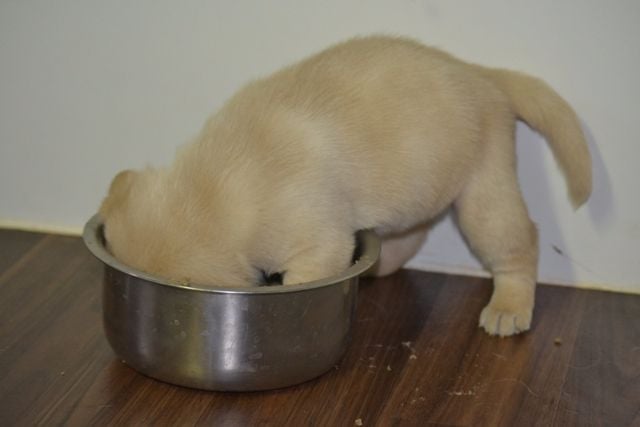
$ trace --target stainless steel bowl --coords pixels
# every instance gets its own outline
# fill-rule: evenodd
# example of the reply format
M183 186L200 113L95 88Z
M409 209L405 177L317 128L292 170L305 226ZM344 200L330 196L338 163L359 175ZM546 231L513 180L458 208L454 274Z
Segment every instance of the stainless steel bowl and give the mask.
M101 219L96 215L86 224L83 235L86 246L105 266L103 286L103 319L106 336L115 353L126 363L145 375L174 384L201 389L233 391L265 390L293 385L317 377L334 366L346 350L354 318L358 277L375 263L379 255L380 243L376 235L369 231L358 233L357 261L343 273L327 279L291 286L249 287L244 288L210 287L173 283L136 270L116 260L105 248Z

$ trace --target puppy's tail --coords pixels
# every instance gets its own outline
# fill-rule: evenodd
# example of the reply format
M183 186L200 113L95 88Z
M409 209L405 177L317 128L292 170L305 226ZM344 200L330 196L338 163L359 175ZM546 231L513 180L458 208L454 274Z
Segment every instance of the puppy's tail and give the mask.
M551 87L541 80L521 73L507 70L483 68L484 74L491 78L507 96L516 115L530 126L540 132L548 141L555 158L567 181L569 196L572 204L576 209L586 202L592 191L592 167L590 154L580 124L574 111L565 100L558 95Z

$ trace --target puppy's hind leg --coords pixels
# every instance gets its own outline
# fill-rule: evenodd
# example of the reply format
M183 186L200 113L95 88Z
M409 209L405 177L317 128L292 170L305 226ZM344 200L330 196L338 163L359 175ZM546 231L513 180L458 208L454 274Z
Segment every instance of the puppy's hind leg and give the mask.
M538 258L537 231L529 216L518 185L514 164L504 152L493 156L486 156L491 162L480 167L455 204L460 228L473 250L492 273L494 280L494 288L492 296L488 304L481 313L479 323L490 335L509 336L529 329L533 313Z

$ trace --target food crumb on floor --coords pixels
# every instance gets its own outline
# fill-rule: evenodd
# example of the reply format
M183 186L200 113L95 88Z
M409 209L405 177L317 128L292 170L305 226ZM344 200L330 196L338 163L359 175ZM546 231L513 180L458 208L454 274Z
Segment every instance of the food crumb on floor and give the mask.
M554 345L558 346L562 345L562 339L560 337L556 337L554 340Z
M470 391L449 391L446 393L450 396L471 396L475 395L475 392L472 390L468 390Z
M362 420L361 418L357 418L354 423L357 426L362 426L363 424Z

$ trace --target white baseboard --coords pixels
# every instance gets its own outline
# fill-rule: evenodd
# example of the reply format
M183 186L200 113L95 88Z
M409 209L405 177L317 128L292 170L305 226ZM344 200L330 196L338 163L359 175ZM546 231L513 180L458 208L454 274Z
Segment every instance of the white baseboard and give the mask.
M491 277L487 271L480 269L471 267L450 265L438 264L431 263L427 264L411 262L405 267L412 269L421 271L438 273L467 276L487 278ZM618 287L613 285L598 283L588 283L584 282L570 283L555 279L542 277L538 279L538 283L543 283L549 285L574 288L589 290L602 291L627 294L636 295L640 295L640 290Z
M62 226L24 221L0 218L0 228L45 233L74 236L80 236L82 233L82 227L66 226Z

